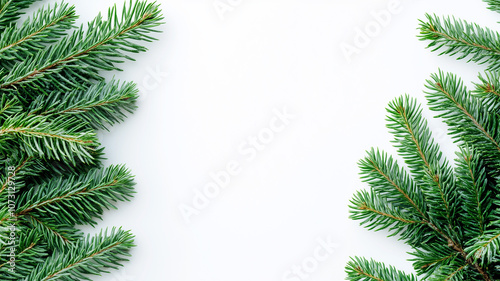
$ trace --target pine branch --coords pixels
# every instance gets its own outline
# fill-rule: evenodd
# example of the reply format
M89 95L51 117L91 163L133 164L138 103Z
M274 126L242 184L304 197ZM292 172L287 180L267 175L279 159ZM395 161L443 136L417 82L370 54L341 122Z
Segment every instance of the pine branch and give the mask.
M37 175L39 171L40 167L37 165L37 161L23 152L19 150L8 156L7 156L9 160L4 162L2 174L1 172L0 177L0 198L5 199L9 190L12 191L18 191L23 188L24 188L26 179L31 176Z
M60 222L52 218L48 217L37 217L28 213L27 215L21 217L22 221L42 237L44 242L47 243L47 247L51 250L60 249L66 247L82 238L83 238L83 234L80 230L75 228L73 225L69 225L63 222Z
M395 138L393 142L410 170L417 185L424 189L423 196L420 192L410 191L417 198L421 198L425 195L426 199L434 204L428 204L434 223L439 222L441 229L454 228L455 206L456 206L454 197L455 183L451 168L445 159L442 158L442 153L434 140L425 120L422 116L422 110L415 100L406 95L391 101L387 110L389 114L387 118L388 124L387 126Z
M487 64L489 70L500 70L500 65L498 62L500 58L500 34L488 28L483 28L476 24L472 24L462 20L448 17L441 19L439 17L426 14L427 21L420 21L420 39L430 41L427 47L434 51L440 51L440 55L445 54L453 56L459 54L458 59L468 59L468 62L472 61L481 64Z
M39 264L25 279L25 281L74 280L92 280L87 275L99 275L111 268L114 269L118 268L122 262L127 261L130 249L134 246L133 241L133 236L130 232L113 228L108 234L108 230L102 231L93 237L88 236L84 239L79 241L75 244L55 252L43 264Z
M87 31L83 31L83 26L71 35L62 39L57 43L16 65L11 72L0 79L0 89L4 90L22 88L35 90L48 87L53 87L62 91L67 91L73 88L80 89L82 84L87 84L93 80L101 81L102 77L97 72L101 70L120 70L114 65L126 59L134 60L122 52L130 52L134 53L146 51L145 47L134 42L143 41L149 42L156 39L146 34L152 32L156 32L156 27L161 24L161 17L158 5L140 1L132 2L128 6L124 6L121 18L117 15L116 6L112 7L108 12L108 20L103 20L100 15L89 23Z
M460 268L467 264L460 254L449 247L440 243L429 243L427 244L422 244L411 253L415 258L409 260L414 261L413 265L416 270L417 274L425 279L431 279L437 275L442 275L442 268Z
M6 68L11 68L15 62L24 60L33 54L46 48L48 44L56 42L58 38L64 35L66 31L72 27L74 22L77 17L74 10L74 6L70 6L65 3L58 4L56 3L53 8L49 5L33 14L32 19L26 19L21 27L10 26L3 31L0 36L0 66Z
M360 224L366 227L367 229L376 231L384 229L388 229L392 236L399 234L408 244L413 245L421 243L425 243L436 238L433 232L430 232L427 224L425 220L416 219L408 213L406 209L393 206L387 199L380 196L373 191L358 191L353 197L350 202L350 218L354 220L361 220Z
M484 0L484 2L488 3L488 9L492 10L493 11L500 12L500 1L498 0Z
M419 189L410 178L408 174L402 169L398 165L393 159L385 153L372 149L366 158L361 160L358 165L361 171L361 177L363 181L369 183L373 190L379 195L385 198L394 205L406 211L410 215L420 220L428 220L427 207L424 198Z
M483 236L477 238L474 244L466 249L469 254L468 258L473 258L477 262L484 266L494 262L500 255L500 232L498 228L486 232Z
M41 238L37 232L33 230L24 229L21 231L17 232L19 236L15 251L15 263L10 263L11 250L10 247L3 247L0 256L0 275L3 280L22 280L39 264L44 262L48 255L48 254L40 238Z
M348 277L345 279L355 281L417 281L416 276L412 275L407 275L401 271L397 270L393 267L386 267L383 263L377 262L373 260L368 260L364 258L354 257L348 263L346 268L346 272Z
M436 270L436 271L433 276L434 280L456 281L469 280L478 280L476 279L471 279L467 276L469 275L468 272L470 265L466 264L461 266L453 265L447 266L443 266ZM487 280L491 280L489 279L484 279Z
M28 191L18 197L19 206L16 212L19 216L30 214L35 216L52 217L61 223L73 226L77 224L85 224L96 225L95 217L100 219L104 209L116 208L113 203L120 201L128 201L132 196L134 192L133 188L134 182L129 170L122 166L111 166L105 169L93 169L86 174L79 175L75 176L54 178L37 186L33 187Z
M98 149L99 154L93 154L96 158L93 164L76 163L75 165L65 162L52 160L46 161L30 156L20 149L15 149L5 160L0 160L1 166L4 172L0 174L0 204L7 199L7 195L13 193L18 193L23 192L26 186L37 185L56 177L67 177L71 175L76 175L89 172L90 169L101 168L102 149Z
M493 113L500 114L500 73L493 71L488 71L490 72L485 72L484 77L481 73L479 76L481 82L475 84L475 88L473 92L479 97L488 111Z
M158 4L132 0L125 5L120 16L116 7L109 8L106 20L100 14L86 26L73 27L76 17L73 6L62 3L40 9L19 25L15 24L22 11L35 1L0 0L0 150L0 253L0 279L29 281L54 280L91 280L90 275L99 275L111 268L117 268L126 259L133 244L133 236L127 231L116 229L103 231L92 238L84 236L75 225L86 224L94 225L106 209L116 208L116 202L129 200L133 195L133 177L124 166L102 167L102 149L96 136L96 129L105 129L121 121L134 110L138 90L134 83L122 83L115 80L105 83L99 72L103 70L119 70L117 64L132 59L128 54L146 51L142 43L156 40L150 33L159 32L158 27L163 19ZM15 271L11 271L8 255L14 248L16 255ZM14 225L18 244L13 248L4 242L10 240Z
M0 0L0 32L7 27L12 26L20 17L23 13L22 9L28 8L32 4L38 0Z
M30 178L32 183L37 184L49 180L54 177L67 176L80 174L89 172L89 170L96 168L102 168L103 164L102 162L105 158L104 159L103 146L91 152L94 159L92 163L87 163L76 160L74 164L70 162L53 160L42 161L38 160L42 168L40 173L35 177Z
M465 276L475 276L488 281L492 280L487 269L483 265L472 259L464 248L464 237L474 237L474 230L462 230L463 227L477 222L478 202L482 228L490 220L489 215L492 203L484 200L483 187L488 185L485 169L482 164L474 162L470 159L459 160L459 166L456 171L460 174L460 184L456 186L453 171L441 158L439 147L435 144L427 125L426 120L422 117L420 108L413 99L402 96L389 104L388 126L395 136L396 146L415 176L415 181L401 169L391 157L372 149L367 158L360 160L361 178L371 186L371 192L357 192L351 202L351 219L361 220L361 225L373 230L388 229L391 236L400 235L401 239L417 250L416 255L424 260L415 260L416 264L428 266L418 271L429 276L440 276L435 280L459 280ZM448 248L442 255L426 256L429 251L423 245L439 245ZM448 202L449 209L453 212L444 213L445 223L440 222L443 214L430 212L438 206L443 206L443 202ZM464 222L456 217L462 212L457 208L465 208L476 220ZM449 256L459 257L450 262L444 263ZM425 185L434 185L434 188L419 190ZM457 189L464 193L463 197L458 196ZM440 186L448 186L444 193ZM467 216L462 220L468 220Z
M402 172L395 173L391 158L386 156L383 160L373 161L385 163L384 169L380 169L379 164L362 166L362 179L370 184L371 192L359 192L354 195L351 207L352 218L361 220L361 224L370 229L388 229L391 235L398 234L413 247L414 267L423 280L482 280L487 281L500 280L500 163L500 73L500 33L452 17L444 18L427 15L427 19L420 22L420 39L429 41L428 47L435 51L488 66L489 72L480 76L473 92L469 92L455 75L441 72L433 75L427 84L427 97L431 110L437 111L449 127L449 132L460 148L454 170L443 157L438 146L434 141L420 108L414 99L403 97L392 102L389 106L388 126L395 137L396 148L405 161L413 178ZM349 280L402 280L399 275L391 276L395 269L390 270L381 263L356 258L347 265ZM414 206L408 205L408 197L414 202L426 201L421 222L422 228L415 227L418 221L413 215ZM491 9L500 13L500 0L485 0ZM407 196L398 196L393 190L403 190ZM387 178L374 176L380 170ZM355 263L370 264L364 268ZM435 233L432 238L429 232Z
M93 152L99 144L95 133L91 130L85 129L85 125L75 118L66 118L62 117L53 119L43 116L35 115L19 114L5 121L0 127L0 151L4 153L8 151L8 144L14 142L20 145L20 149L24 151L30 156L50 160L63 160L75 164L77 160L86 163L92 163L94 159Z
M138 90L133 82L124 83L114 80L108 83L102 82L93 85L84 91L80 90L76 90L69 93L54 92L47 97L40 96L32 102L28 111L32 114L55 116L74 116L96 129L107 129L106 124L112 125L123 121L127 113L133 112L136 108L135 103L138 97Z
M494 206L492 201L493 197L492 189L488 180L485 166L479 154L475 153L469 149L462 149L460 153L457 153L458 157L456 161L457 188L460 193L461 200L462 214L461 219L464 225L463 232L467 240L483 235L486 229L487 224L491 221L490 215Z
M429 106L431 110L443 112L437 117L442 117L449 126L449 133L458 141L463 141L469 146L473 147L478 150L486 163L493 171L493 173L497 173L500 166L500 141L499 128L498 124L499 120L496 115L489 113L481 101L468 93L461 80L454 75L450 74L446 74L440 71L439 74L432 75L432 80L428 80L427 89L427 98L429 102Z
M11 116L21 112L22 111L22 107L20 104L19 100L15 98L11 98L7 95L2 95L0 98L0 122L4 122L5 120Z

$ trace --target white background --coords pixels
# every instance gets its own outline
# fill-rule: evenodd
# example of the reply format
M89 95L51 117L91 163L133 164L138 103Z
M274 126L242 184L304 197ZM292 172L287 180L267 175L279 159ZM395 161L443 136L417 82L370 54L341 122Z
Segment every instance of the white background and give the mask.
M231 11L217 14L213 0L162 0L161 4L165 18L159 41L148 45L150 52L134 56L138 61L123 64L124 72L110 73L118 78L135 81L142 89L139 110L124 122L99 135L110 163L126 163L136 176L138 194L131 202L118 204L119 210L108 211L99 227L122 226L135 234L137 246L130 261L119 271L104 276L98 280L121 281L143 280L194 281L312 281L341 280L345 278L344 267L350 256L358 255L375 258L411 272L409 248L395 238L386 238L387 232L370 232L348 218L349 199L356 190L368 187L359 180L357 162L370 147L378 147L394 153L385 125L385 106L395 97L408 93L424 103L424 81L439 68L459 74L467 81L473 80L482 67L430 52L417 37L418 19L423 19L425 12L455 16L495 28L500 16L488 10L482 1L399 1L399 10L378 30L374 28L369 42L348 59L339 47L344 43L355 47L356 30L374 27L374 13L387 9L390 0L318 0L314 1L280 0L228 1L234 4ZM213 181L209 174L224 170L232 160L240 165L240 173L230 177L230 183L188 222L178 207L191 205L196 193ZM294 118L259 151L252 160L238 148L248 144L248 138L267 130L277 111L285 108ZM99 11L103 12L116 1L74 0L81 22L89 21ZM446 146L446 154L453 158L453 150L440 120L430 120L438 141ZM333 242L336 247L321 261L313 262L315 250L321 245L320 240ZM301 277L286 273L295 266L302 267L304 262L309 272Z

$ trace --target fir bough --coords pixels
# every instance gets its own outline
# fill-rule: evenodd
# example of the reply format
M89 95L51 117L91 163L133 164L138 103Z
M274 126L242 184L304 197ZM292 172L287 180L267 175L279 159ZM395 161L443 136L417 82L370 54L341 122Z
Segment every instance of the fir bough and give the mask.
M127 259L134 244L131 232L119 228L105 229L95 236L83 235L79 225L95 226L105 210L115 208L116 202L129 200L135 194L133 175L124 165L104 167L101 162L104 156L95 130L106 129L122 120L136 108L138 90L134 82L105 81L100 73L107 70L121 70L117 65L125 60L134 60L129 54L147 51L143 44L155 40L154 35L163 19L158 4L144 1L129 1L122 9L112 6L105 17L99 15L86 25L75 26L76 13L73 6L63 2L43 6L22 22L18 22L25 9L36 1L0 0L0 261L0 280L92 280L92 275L99 275L120 266Z
M427 20L420 23L420 38L429 42L429 48L442 54L457 55L457 58L487 65L487 71L480 75L472 90L467 89L462 80L453 74L441 71L432 75L426 84L426 96L429 108L449 126L449 132L460 149L452 163L445 159L422 114L422 108L414 99L406 95L395 99L388 106L387 125L398 153L404 161L404 165L399 165L396 160L382 151L373 148L359 163L362 178L370 187L368 191L358 191L351 200L350 209L352 219L358 220L366 227L373 230L385 229L397 236L412 248L411 257L416 274L406 274L382 263L358 257L353 257L346 267L347 280L367 281L418 280L500 280L500 116L500 75L500 35L492 30L451 17L442 18L427 14ZM486 0L491 10L500 12L500 1Z

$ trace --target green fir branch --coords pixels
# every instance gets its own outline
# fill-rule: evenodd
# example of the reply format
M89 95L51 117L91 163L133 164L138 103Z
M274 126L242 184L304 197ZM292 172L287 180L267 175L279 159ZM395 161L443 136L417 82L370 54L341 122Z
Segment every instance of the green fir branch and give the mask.
M415 188L411 192L417 198L425 197L427 201L432 202L432 204L428 204L431 216L434 222L439 224L442 229L454 228L455 207L454 198L455 183L451 168L447 162L443 157L439 147L435 142L429 129L426 121L422 116L422 109L417 104L416 100L406 95L392 101L389 105L387 110L389 114L387 118L389 131L394 135L394 146L398 149L398 153L403 157L417 185L421 187L423 191L421 192Z
M130 232L114 228L108 233L107 229L92 237L90 235L74 244L54 252L51 256L47 258L44 264L39 264L23 281L45 281L56 280L60 281L81 280L92 280L88 275L99 275L106 272L109 269L117 269L130 256L129 251L134 246L133 241L133 236Z
M29 214L20 217L21 221L27 225L42 237L44 242L50 250L61 249L77 241L83 237L83 233L78 229L71 225L61 222L49 217L37 217L31 214Z
M462 214L461 219L464 225L463 232L466 238L471 239L483 235L489 222L492 220L491 215L493 208L493 191L487 175L486 168L479 154L470 149L462 149L460 153L457 153L458 157L456 161L457 165L455 170L457 177L457 188L462 199L461 202Z
M462 255L449 247L440 243L429 243L427 244L422 244L412 252L410 254L415 257L409 260L413 261L413 265L416 270L417 274L425 279L435 277L436 273L439 275L442 273L437 273L443 268L459 268L467 264Z
M102 168L103 152L96 135L96 129L106 129L122 121L135 110L138 91L134 82L123 82L113 79L107 83L100 73L103 70L119 70L118 64L126 60L133 60L130 54L146 51L145 43L156 40L154 36L163 18L158 4L130 0L119 12L115 5L109 9L105 19L100 14L87 25L73 26L77 17L73 6L62 2L36 10L32 16L21 22L17 21L34 0L0 0L0 151L0 252L0 280L40 281L45 280L91 280L91 275L97 275L116 268L126 261L133 243L133 235L120 229L105 230L93 237L85 236L76 226L83 224L95 225L107 209L116 208L115 203L129 200L135 194L133 177L128 169L121 165ZM9 255L14 249L16 256L15 271L10 270ZM14 232L16 244L12 248L4 241L10 241Z
M369 183L373 190L379 195L385 198L395 206L403 209L414 217L420 220L428 220L427 207L424 199L419 189L410 178L408 174L402 169L398 165L394 159L383 152L373 149L368 152L367 157L358 162L361 172L361 179L365 182Z
M121 122L125 119L127 113L132 113L136 108L135 104L138 97L138 90L136 86L133 82L124 83L114 80L107 83L103 82L97 83L84 90L75 90L69 93L54 92L48 96L40 96L32 102L28 110L31 114L36 114L48 116L74 116L95 129L107 129L107 124L112 125Z
M30 156L50 160L61 160L76 164L76 160L86 163L92 163L94 159L93 153L99 144L95 132L89 129L85 129L85 125L75 118L68 118L62 117L51 119L45 116L35 115L19 114L5 121L0 128L0 151L6 153L8 143L15 142Z
M12 65L18 61L25 60L35 52L42 51L48 44L57 42L60 37L64 36L66 31L73 27L73 23L77 17L75 13L74 6L70 6L66 3L56 4L52 8L49 4L44 8L39 10L33 14L32 18L28 18L21 27L11 26L5 29L0 36L0 66L7 68L12 68Z
M500 232L498 228L489 231L480 237L476 239L475 243L466 249L469 254L469 258L473 258L476 262L480 262L481 265L486 265L492 263L497 260L500 255Z
M393 266L387 267L382 263L372 260L368 260L364 258L354 257L347 263L346 270L347 275L347 280L356 281L417 281L418 279L413 275L408 275L401 271L397 270Z
M380 196L373 191L358 191L353 197L350 202L350 218L354 220L361 220L360 224L368 229L377 231L387 229L391 233L390 236L400 235L401 239L405 240L408 244L413 245L430 241L436 239L436 235L429 231L428 224L425 220L416 218L410 214L403 208L399 208L392 205L387 199Z
M24 228L17 231L18 239L17 239L14 252L11 251L10 245L4 246L0 251L0 275L3 280L22 280L39 264L44 262L48 255L48 251L44 246L40 236L38 232L32 229L28 229ZM10 262L13 255L15 259L14 262Z
M396 147L415 177L410 177L390 156L372 149L366 158L360 161L361 178L371 186L370 192L358 191L351 201L351 219L360 220L360 224L371 230L389 229L390 236L397 235L414 249L414 264L421 267L416 271L421 275L429 276L430 280L461 280L466 277L474 276L489 281L493 281L485 265L470 257L464 243L464 237L470 238L485 230L486 225L496 217L490 215L492 207L491 196L486 201L487 194L486 189L491 190L486 171L481 161L473 156L473 151L463 151L462 158L458 160L457 168L453 170L442 157L439 148L433 139L416 101L407 97L399 97L389 104L388 126L395 137ZM449 209L455 211L447 213L431 212L435 209L447 210L442 207L444 202L448 202ZM475 223L481 223L478 229L462 229ZM462 212L468 213L468 217L456 218ZM449 185L445 192L439 186ZM456 172L459 183L455 184L456 180L453 172ZM437 176L441 180L433 180ZM436 249L442 250L436 253Z
M475 84L475 88L473 92L479 97L486 108L489 112L493 113L500 114L500 73L493 71L488 71L483 74L479 74L479 79L481 82Z
M16 114L22 112L23 109L18 99L14 98L11 98L7 95L2 95L0 98L0 122L2 123L8 118L11 116Z
M443 118L445 122L449 125L449 133L458 141L462 141L469 146L472 146L480 152L487 165L494 169L492 172L496 174L499 172L496 169L500 168L500 128L498 125L499 119L495 114L491 114L480 100L476 97L470 95L460 79L453 74L441 72L434 74L426 86L428 90L427 95L430 109L442 113L437 116Z
M95 218L100 219L104 209L116 208L114 203L120 201L127 201L132 197L134 192L133 187L134 186L133 177L128 169L123 166L111 166L105 169L92 169L88 173L75 176L53 178L49 181L45 182L33 187L18 198L18 203L17 215L24 215L30 214L35 216L52 217L61 223L72 226L79 224L85 224L96 225Z
M27 8L32 4L38 0L0 0L0 31L3 31L7 27L14 25L15 23L20 17L25 12L22 10Z
M482 0L488 4L488 9L489 9L496 12L500 12L500 1L498 0Z
M124 6L121 18L117 15L116 5L109 9L107 20L103 20L100 15L88 24L87 31L81 27L71 35L63 38L57 43L48 47L34 56L19 63L6 75L0 79L0 89L5 90L21 88L35 90L42 88L51 87L65 91L82 88L82 84L87 84L95 80L100 81L104 79L97 73L101 70L120 70L115 64L121 62L125 59L134 60L123 52L135 53L146 51L146 47L135 43L141 41L150 42L156 39L146 34L153 32L157 32L156 27L161 24L160 11L157 4L153 4L140 1L132 2L128 6Z
M481 64L487 64L489 70L500 70L500 65L498 62L500 58L500 34L488 28L483 28L476 24L472 24L462 20L449 17L442 19L434 15L426 14L427 21L420 21L420 39L430 41L427 47L434 51L440 51L440 55L446 54L451 56L458 55L457 59L465 59Z

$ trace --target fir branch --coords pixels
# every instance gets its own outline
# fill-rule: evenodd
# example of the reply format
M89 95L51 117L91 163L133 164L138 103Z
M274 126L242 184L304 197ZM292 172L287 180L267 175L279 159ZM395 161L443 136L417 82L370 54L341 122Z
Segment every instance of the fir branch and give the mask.
M469 267L468 263L460 266L443 266L438 269L434 274L434 276L435 280L452 281L456 281L469 280L466 276ZM487 280L491 280L489 279L484 279Z
M36 185L55 177L74 175L86 173L91 169L101 167L102 149L101 147L94 155L95 159L93 164L89 164L79 163L73 164L61 161L50 160L46 161L27 155L23 150L19 149L13 151L11 155L7 156L9 161L3 160L4 172L0 174L0 201L7 198L6 189L10 189L16 193L24 192L24 188L28 185Z
M487 224L491 221L490 215L494 206L492 201L493 197L492 191L487 176L486 168L479 154L469 149L462 149L460 153L457 153L458 157L455 171L457 176L457 188L460 193L461 200L462 214L461 219L464 225L463 232L467 240L483 235L486 229Z
M86 163L92 163L94 159L93 152L99 144L95 133L91 130L85 130L85 125L75 118L59 118L51 119L46 116L19 114L5 121L0 127L0 150L5 153L8 143L14 142L20 145L21 149L31 156L49 160L53 159L66 161L74 164L77 160Z
M98 73L99 70L120 70L114 65L126 59L134 60L121 52L141 52L146 50L145 46L138 45L135 41L144 41L149 42L156 39L145 34L158 31L154 29L159 25L162 18L157 4L151 4L141 1L131 2L128 7L124 6L121 18L117 16L116 5L108 11L108 20L103 20L100 15L88 24L86 33L82 27L71 35L62 39L56 44L49 47L15 66L10 73L0 79L0 89L4 90L21 88L38 89L49 86L65 91L75 88L82 88L81 84L87 84L93 80L103 80Z
M58 4L56 3L53 8L50 5L34 13L32 19L28 18L21 27L10 26L4 30L0 36L0 66L7 67L11 67L15 62L24 60L34 53L42 50L47 47L47 44L54 43L59 38L64 35L66 30L70 29L77 17L75 13L74 6L70 6L65 3Z
M439 17L426 14L427 21L420 21L420 39L430 41L427 47L435 51L441 50L440 55L445 54L453 56L453 55L460 54L457 59L463 59L468 58L469 63L471 61L481 64L487 64L489 70L500 70L500 65L498 62L500 59L500 34L488 28L483 28L476 24L472 24L462 20L448 17L441 19Z
M484 77L481 73L479 76L480 83L475 83L475 88L473 92L479 97L488 111L493 113L500 114L500 73L493 71L489 71L484 73Z
M126 257L130 256L129 251L134 246L133 241L133 236L130 232L113 228L108 235L107 229L92 237L88 236L84 239L80 240L75 244L54 252L43 264L39 264L23 281L41 281L58 280L62 281L67 280L91 280L87 275L99 275L111 268L114 269L118 268L122 262L127 261Z
M346 280L359 281L417 281L416 276L412 275L407 275L401 271L397 270L393 267L386 267L383 263L377 262L373 260L368 260L364 258L354 257L347 263L346 270L347 276Z
M429 41L428 49L482 64L486 64L490 71L480 77L473 94L466 89L461 80L454 75L440 71L427 82L427 97L431 110L438 112L448 126L450 134L460 147L456 167L452 169L442 155L431 134L420 108L413 99L402 97L389 104L388 126L395 137L396 148L405 161L413 177L408 180L404 173L384 172L391 175L383 186L383 179L371 175L371 192L357 192L351 202L351 218L361 220L361 224L370 229L389 229L390 235L398 234L414 248L412 260L419 276L426 280L482 280L487 281L500 280L500 210L500 117L500 75L497 71L500 67L500 33L452 17L444 18L427 15L427 19L420 22L420 39ZM372 263L373 270L365 270L352 261L347 266L349 278L355 280L399 280L400 276L381 277L370 272L378 272L388 269L381 263ZM426 216L421 222L425 227L418 228L407 198L416 202L425 198ZM394 188L388 183L400 181L396 190L405 190L408 198L393 195ZM485 0L491 10L500 12L500 0ZM365 165L362 169L363 181L368 173L375 174L378 167ZM384 160L388 171L392 171L392 162ZM436 235L431 238L427 232L432 232ZM444 204L444 208L434 209ZM418 231L426 228L426 232ZM420 192L418 196L413 192Z
M28 213L27 215L21 217L20 219L28 225L32 229L42 237L47 246L50 250L61 249L77 241L83 237L83 233L72 225L65 224L64 222L60 222L49 217L37 217Z
M498 124L499 120L496 115L489 113L485 107L477 97L471 96L463 85L462 81L452 74L446 74L440 71L438 74L434 74L426 86L428 89L427 94L430 110L443 112L437 117L442 117L449 126L450 134L458 141L464 141L468 146L472 146L480 152L487 165L494 169L500 168L500 133Z
M31 182L37 184L49 180L54 177L75 175L79 174L86 173L90 170L96 168L102 168L103 166L102 162L105 158L104 159L103 147L100 147L93 151L92 150L93 162L91 163L87 163L80 161L75 161L75 163L68 162L66 161L48 160L43 161L39 159L37 159L41 168L40 169L40 173L35 177L30 178Z
M14 245L15 249L15 263L10 263L11 251L10 246L3 247L0 253L0 275L3 280L21 280L27 276L37 265L44 262L48 255L47 251L43 244L39 235L35 230L29 229L23 229L17 232L18 238L17 245Z
M88 173L76 176L53 178L49 181L40 184L19 196L17 214L22 215L30 214L40 216L51 216L59 222L72 226L78 224L87 224L96 225L95 218L101 218L104 209L116 208L113 203L120 201L127 201L132 197L134 192L133 187L134 186L133 177L128 169L123 166L111 166L105 169L92 169Z
M107 129L106 124L112 125L123 121L127 113L133 112L136 108L135 103L138 97L138 90L133 82L124 83L114 80L108 83L102 82L95 84L84 90L77 90L67 93L54 92L47 97L40 96L32 102L28 110L29 114L34 114L56 116L75 116L85 123L96 129Z
M425 120L421 114L421 110L414 100L402 97L397 99L389 104L388 126L395 136L399 154L403 156L419 183L417 185L396 163L391 157L372 149L367 158L360 160L361 178L371 186L371 192L357 192L351 202L351 219L361 220L361 225L373 230L388 229L391 236L399 234L401 239L416 249L420 249L417 255L422 255L423 259L417 263L426 265L433 262L419 272L432 276L441 276L436 280L459 280L465 276L476 275L488 281L492 280L487 269L481 264L470 258L463 245L464 237L474 237L473 230L461 230L462 226L472 224L474 220L462 224L457 218L460 206L464 204L463 200L469 200L464 207L474 216L478 211L476 204L480 203L481 222L483 226L492 218L487 218L492 203L483 200L482 187L488 184L483 165L466 159L457 169L462 181L458 187L463 189L464 198L454 198L457 194L454 175L451 168L441 158L441 152L433 140ZM422 254L428 251L421 245L441 245L448 248L442 255L428 257ZM427 212L438 206L443 206L443 202L450 202L449 208L455 210L446 214ZM446 264L441 262L451 255L450 251L456 253L456 262ZM434 185L434 189L425 189L423 193L420 188L426 185ZM449 186L445 193L439 187L445 184ZM435 177L442 178L434 181ZM445 223L440 222L444 217ZM481 198L474 198L479 194ZM472 181L475 185L469 186Z
M415 245L421 243L425 243L436 238L435 234L429 230L427 222L423 220L416 219L403 208L399 208L392 205L387 199L380 196L373 191L358 191L353 197L350 202L350 218L354 220L361 220L360 224L364 226L368 229L377 231L384 229L388 229L391 234L390 236L398 235L410 245Z
M423 276L425 280L426 279L436 275L436 272L445 267L450 268L458 268L467 264L461 255L446 245L443 245L439 243L430 243L428 244L422 244L411 253L415 258L409 260L414 262L413 265L417 272L419 276Z
M14 25L15 21L19 19L24 12L22 10L29 7L33 3L38 0L0 0L0 32L7 27Z
M469 253L468 257L473 259L477 262L484 266L493 262L500 256L500 232L497 228L487 232L486 234L476 239L475 243L466 249Z
M2 95L0 98L0 122L4 122L5 120L11 116L21 112L23 108L22 107L18 99L14 98L11 98L7 95Z
M427 125L427 121L422 116L422 109L417 104L416 100L405 95L390 102L387 110L389 114L387 118L388 123L387 126L395 137L394 142L399 154L402 156L409 168L417 185L424 189L424 195L414 190L411 191L416 198L421 198L425 195L426 199L434 204L428 204L434 221L444 220L444 226L449 225L452 230L455 225L453 219L455 215L454 203L455 199L453 196L455 188L455 183L451 168L447 162L442 157L442 153L435 142Z
M498 0L484 0L484 2L488 3L488 9L489 9L496 12L500 12L500 1Z
M36 175L36 168L32 170L30 166L36 166L36 161L33 161L33 157L28 156L22 153L16 153L19 155L11 156L15 160L10 160L14 163L9 163L9 167L14 168L11 171L7 166L6 168L0 177L0 193L3 199L7 197L4 191L10 189L14 191L18 191L24 187L26 178L30 176Z
M419 189L410 178L408 174L402 169L398 165L392 158L385 153L372 149L366 158L361 160L358 165L360 166L362 180L370 184L374 191L385 198L396 206L408 212L413 216L421 220L428 220L427 209L425 201Z

